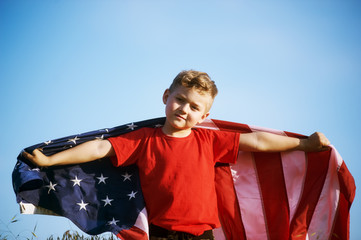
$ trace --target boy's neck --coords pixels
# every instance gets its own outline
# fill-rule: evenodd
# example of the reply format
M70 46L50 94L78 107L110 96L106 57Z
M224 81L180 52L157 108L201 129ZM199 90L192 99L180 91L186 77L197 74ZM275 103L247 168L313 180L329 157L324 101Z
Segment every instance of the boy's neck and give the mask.
M166 124L162 127L162 131L165 135L173 137L181 138L189 136L192 130L190 129L192 128L186 129L177 129L167 126L167 124Z

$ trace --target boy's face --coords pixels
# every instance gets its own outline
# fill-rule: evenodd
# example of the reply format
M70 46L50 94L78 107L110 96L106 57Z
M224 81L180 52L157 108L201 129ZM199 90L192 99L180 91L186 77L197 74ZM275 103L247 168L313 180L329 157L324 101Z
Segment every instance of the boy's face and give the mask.
M174 132L178 132L183 130L188 131L194 126L198 123L202 122L209 114L208 112L213 101L212 97L206 93L201 93L197 90L193 88L187 88L183 86L179 86L171 92L167 89L164 93L163 98L163 102L167 105L165 110L167 119L165 125L165 130L169 130Z

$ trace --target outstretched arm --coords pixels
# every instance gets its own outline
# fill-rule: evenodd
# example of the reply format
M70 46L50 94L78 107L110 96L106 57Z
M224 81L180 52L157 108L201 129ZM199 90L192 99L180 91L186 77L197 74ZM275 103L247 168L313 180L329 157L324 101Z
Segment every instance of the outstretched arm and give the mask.
M330 143L328 139L322 133L316 132L309 137L305 139L301 139L278 135L270 133L262 132L253 132L253 133L240 134L239 150L245 151L262 152L278 152L295 150L299 150L309 152L314 152L327 150Z
M96 160L102 158L112 156L115 154L113 148L111 144L108 140L94 140L79 145L73 148L68 149L50 156L45 156L39 149L35 149L32 153L23 152L23 156L28 159L36 165L41 167L45 167L57 165L61 165L76 164L88 162Z

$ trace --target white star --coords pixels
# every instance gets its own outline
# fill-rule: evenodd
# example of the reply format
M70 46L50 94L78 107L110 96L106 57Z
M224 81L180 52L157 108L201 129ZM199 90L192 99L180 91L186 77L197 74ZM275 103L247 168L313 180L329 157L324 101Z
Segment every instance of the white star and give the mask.
M76 141L80 139L80 137L79 139L76 135L76 137L68 140L67 142L74 142L72 143L76 144Z
M113 218L112 221L108 221L108 224L111 225L117 225L117 222L119 222L119 220L115 220L113 216Z
M77 203L80 207L79 212L82 208L83 209L86 211L87 210L86 207L88 204L89 203L84 203L82 199L81 202L82 203Z
M56 191L55 186L58 184L54 184L50 181L49 185L47 185L45 186L49 188L48 193L49 195L51 190Z
M81 183L82 179L78 179L76 175L75 179L70 180L74 182L73 186L77 185L80 186L80 181Z
M132 175L131 175L126 172L124 175L122 175L124 178L123 182L127 180L131 181L131 179L130 179Z
M101 137L95 137L95 139L102 140L104 139L104 135L99 136Z
M105 184L106 184L105 180L109 177L104 177L102 173L100 177L97 177L97 179L99 179L98 185L99 184L102 182Z
M138 193L133 191L129 194L126 195L129 196L129 200L131 200L131 199L136 197L134 196Z
M53 142L50 140L43 143L46 145L48 145Z
M128 127L128 129L134 130L134 128L139 127L133 123L129 124L131 125L127 125Z
M113 199L109 199L108 196L107 194L106 199L102 199L103 202L104 200L104 207L107 205L111 205L111 201L113 201Z
M40 169L38 168L34 168L30 170L33 171L40 172Z

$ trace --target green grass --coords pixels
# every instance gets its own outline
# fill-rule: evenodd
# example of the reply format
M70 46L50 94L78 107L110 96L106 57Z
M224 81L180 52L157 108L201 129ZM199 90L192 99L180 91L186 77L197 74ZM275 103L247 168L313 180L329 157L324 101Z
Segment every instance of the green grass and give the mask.
M37 225L34 226L33 230L25 230L18 233L14 233L14 232L10 230L10 225L17 223L19 220L16 214L9 222L5 223L4 222L0 220L0 240L24 240L22 239L31 240L37 240L39 239L37 235L36 234ZM109 233L109 236L84 236L84 235L77 232L78 231L67 230L61 237L52 235L46 238L48 240L114 240L119 239L113 235Z

